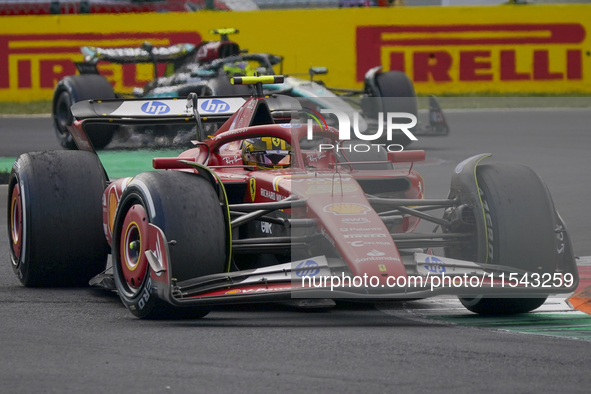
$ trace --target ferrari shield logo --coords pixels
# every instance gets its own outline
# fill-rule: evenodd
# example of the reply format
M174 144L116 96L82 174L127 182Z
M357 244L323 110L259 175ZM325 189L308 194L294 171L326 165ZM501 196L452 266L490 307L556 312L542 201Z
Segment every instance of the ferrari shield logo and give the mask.
M250 178L249 184L249 188L250 192L251 200L252 201L254 202L256 194L256 182L255 178Z

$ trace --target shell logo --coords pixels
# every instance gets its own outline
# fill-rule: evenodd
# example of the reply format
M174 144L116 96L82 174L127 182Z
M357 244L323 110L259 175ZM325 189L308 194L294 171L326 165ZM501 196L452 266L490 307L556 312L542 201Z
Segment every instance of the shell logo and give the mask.
M324 211L330 213L337 215L361 215L361 214L365 215L371 209L367 206L362 204L350 203L348 204L339 203L335 204L331 204L324 207Z

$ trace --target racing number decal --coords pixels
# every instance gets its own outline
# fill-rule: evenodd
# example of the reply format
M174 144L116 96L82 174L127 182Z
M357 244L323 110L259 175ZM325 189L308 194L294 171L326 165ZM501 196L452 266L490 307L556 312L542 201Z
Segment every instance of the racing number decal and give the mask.
M255 178L251 178L249 183L249 187L250 191L251 201L255 202L256 190L256 182Z

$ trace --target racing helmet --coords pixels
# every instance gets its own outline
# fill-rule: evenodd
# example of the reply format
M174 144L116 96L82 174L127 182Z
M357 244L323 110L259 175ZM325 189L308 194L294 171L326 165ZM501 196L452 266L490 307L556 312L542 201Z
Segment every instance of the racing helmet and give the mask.
M245 61L239 61L235 62L227 63L223 66L223 70L227 73L228 76L254 76L258 71L257 69L250 66L249 62Z
M242 157L244 165L250 165L255 166L259 169L281 169L290 167L292 160L292 149L291 145L281 138L264 137L248 139L243 142L242 153Z

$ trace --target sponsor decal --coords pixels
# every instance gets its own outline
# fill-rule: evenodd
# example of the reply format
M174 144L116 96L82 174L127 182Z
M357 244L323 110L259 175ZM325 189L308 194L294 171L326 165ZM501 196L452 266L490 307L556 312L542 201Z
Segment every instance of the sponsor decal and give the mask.
M249 189L250 193L251 201L255 202L256 192L256 179L254 178L250 178L249 183Z
M10 100L11 95L17 92L33 99L51 98L57 82L65 76L78 74L74 61L79 62L84 60L80 50L80 46L117 47L139 47L145 40L153 43L155 47L184 43L200 44L202 36L194 30L185 32L166 32L158 31L125 33L118 31L111 33L107 30L100 33L54 33L50 31L30 34L0 34L0 73L0 98ZM134 87L143 86L152 80L153 68L151 64L117 64L100 62L98 66L99 72L111 82L116 92L131 92ZM159 64L159 74L163 75L166 64Z
M260 194L261 196L272 200L279 201L280 201L288 197L286 197L278 193L261 188L260 190Z
M158 101L151 101L144 103L141 107L141 111L147 114L154 115L158 115L165 114L170 112L170 107L166 104L162 102Z
M267 222L262 222L260 223L261 229L261 231L266 234L272 234L272 224Z
M376 257L380 256L384 256L386 254L382 252L375 249L371 250L373 251L367 253L367 256L374 256Z
M226 163L224 164L229 164L229 165L238 163L241 161L241 157L240 155L236 155L233 157L223 157L222 160Z
M342 218L342 222L346 224L364 223L368 223L370 222L369 219L361 217L357 218L353 218L355 217L351 218Z
M267 292L286 291L290 291L293 289L289 286L285 287L277 287L261 288L239 289L235 289L227 291L225 294L229 295L234 294L245 294L256 293Z
M382 65L385 70L396 70L406 72L416 84L425 83L449 84L481 82L509 84L535 82L575 81L583 79L583 52L580 47L584 42L586 34L585 28L579 23L488 23L478 24L358 26L356 33L357 62L356 79L361 83L368 69Z
M388 238L386 237L390 235L388 234L347 234L343 235L345 239L364 238Z
M363 241L360 240L356 241L348 241L349 245L350 244L354 247L361 247L367 245L392 245L392 243L391 242L381 241Z
M208 99L203 102L200 107L203 112L210 113L222 113L228 111L230 108L230 104L223 100L215 99Z
M296 271L296 276L301 277L306 277L304 276L311 277L316 276L320 271L319 266L320 265L313 260L308 260L298 264L296 267L297 269L306 268L308 268L304 270L300 270Z
M383 264L379 264L378 267L381 272L386 272L387 270L386 266Z
M316 162L328 156L327 155L326 153L317 152L315 153L307 156L307 161L310 162Z
M370 256L372 257L359 258L355 260L354 259L354 263L358 263L370 261L375 261L377 260L382 261L386 260L387 261L399 261L399 259L394 257L389 257L380 256L378 257L374 256Z
M324 207L323 211L337 215L364 215L371 210L368 206L362 204L352 203L334 203L336 204L331 204Z
M288 123L284 123L280 124L280 127L285 128L298 128L302 126L301 124L297 123L292 124Z
M446 272L446 268L443 266L445 263L444 261L434 256L429 256L425 259L425 263L426 263L423 267L428 271L433 273L437 273L437 274Z

